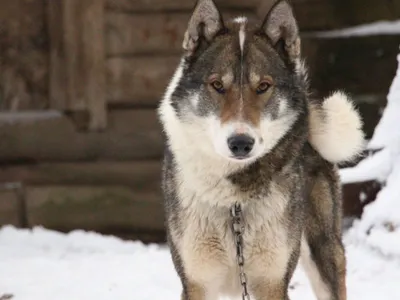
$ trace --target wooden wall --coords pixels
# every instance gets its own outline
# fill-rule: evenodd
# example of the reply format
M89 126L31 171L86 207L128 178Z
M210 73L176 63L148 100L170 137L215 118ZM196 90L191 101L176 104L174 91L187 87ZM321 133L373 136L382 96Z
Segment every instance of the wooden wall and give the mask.
M0 2L0 223L11 223L21 226L40 225L66 231L76 228L88 229L151 240L163 237L163 218L159 183L162 151L162 137L155 110L157 104L178 61L183 34L193 6L193 0L16 0ZM400 40L400 35L384 35L344 38L322 38L315 36L314 31L342 28L383 19L396 19L400 14L400 6L393 1L353 0L292 0L303 38L303 53L309 65L313 88L316 94L323 96L338 88L346 90L355 98L366 121L365 130L370 137L386 99L386 95L396 69L396 57ZM216 0L226 15L263 15L270 4L256 0ZM359 214L359 207L350 206L348 213Z
M45 5L45 0L25 1L20 0L4 1L0 1L0 111L14 111L30 109L46 109L48 104L48 40L45 21L46 16Z

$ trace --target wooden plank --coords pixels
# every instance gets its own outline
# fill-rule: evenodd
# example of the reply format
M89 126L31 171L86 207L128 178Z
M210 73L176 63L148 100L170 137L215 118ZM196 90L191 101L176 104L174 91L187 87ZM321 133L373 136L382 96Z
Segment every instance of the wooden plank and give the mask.
M109 103L113 104L124 103L139 105L152 106L156 105L161 98L173 73L178 64L179 60L179 56L170 56L164 57L158 56L150 57L152 56L145 57L113 58L107 60L107 73L108 93L107 98Z
M190 12L164 13L156 12L149 14L129 14L117 12L107 12L106 17L105 35L107 50L107 55L111 56L124 55L151 54L178 54L182 52L182 44L183 38L190 16ZM224 17L229 18L244 14L248 16L254 16L254 13L249 13L228 11L224 13Z
M321 30L342 28L381 20L396 20L400 14L400 5L397 1L387 0L378 1L372 0L291 0L300 27L302 31L315 30ZM193 8L195 1L179 0L174 1L162 0L107 0L106 4L109 9L114 11L133 12L177 11L189 11ZM258 7L258 16L264 17L274 1L268 1L252 0L248 1L236 0L216 0L217 5L222 8L251 9Z
M385 94L380 97L372 98L365 99L365 100L361 97L353 96L353 100L355 101L357 108L362 118L363 122L363 130L366 139L371 139L373 135L374 131L382 116L382 112L386 106L387 102L387 98Z
M28 115L24 114L8 115L10 114L0 115L0 161L4 162L17 161L57 161L96 160L127 160L160 158L162 151L162 139L160 127L155 110L118 110L110 112L109 127L103 132L81 132L76 130L72 121L67 117L58 113L43 113Z
M303 53L310 68L311 86L323 95L325 95L336 89L343 89L348 92L355 95L386 95L396 72L396 59L400 42L400 35L384 35L378 36L343 38L311 38L303 39Z
M342 189L343 193L343 210L344 216L348 216L359 217L362 215L364 207L371 202L375 201L377 195L382 188L382 184L376 181L369 181L365 182L361 182L348 184L343 185Z
M104 185L122 185L137 189L141 191L150 191L160 188L161 172L161 160L150 160L148 161L105 162L53 163L45 163L26 165L16 165L0 166L0 184L3 182L22 182L28 185Z
M164 226L163 209L162 205L161 194L159 190L143 193L139 191L125 187L115 186L110 185L101 187L83 186L63 186L41 187L27 187L26 192L27 213L29 226L41 225L53 229L66 231L78 228L85 230L103 231L125 231L125 232L142 230L151 231L163 230Z
M343 89L352 95L362 98L383 99L387 93L396 71L396 59L400 42L400 35L392 35L388 36L379 36L344 38L319 38L307 37L303 38L303 54L310 68L311 87L323 96L337 89ZM179 61L179 56L165 56L121 57L110 58L107 62L108 102L112 104L125 104L155 106L160 99Z
M114 56L118 55L156 53L173 54L181 53L181 48L184 32L186 28L189 16L189 13L174 13L168 14L158 13L149 15L139 14L135 15L129 14L111 12L106 14L106 38L107 54Z
M49 93L50 107L54 109L64 110L68 108L68 84L69 78L65 69L67 65L68 56L65 50L64 23L65 23L63 11L63 2L59 1L47 0L48 31L50 47L50 55L49 62L50 60L49 81Z
M152 193L142 193L129 188L109 185L101 187L83 186L72 187L68 186L34 187L28 187L26 191L27 213L29 226L41 225L52 229L66 231L73 230L77 228L102 232L122 232L126 234L130 232L149 232L153 231L162 232L164 228L164 218L161 193L159 190ZM345 185L343 187L343 210L345 216L360 216L365 205L373 201L381 186L375 182L367 182Z
M86 72L84 78L87 82L84 82L89 111L91 116L89 125L89 129L96 130L106 129L107 123L106 93L105 88L105 49L104 26L105 19L104 16L105 5L104 0L79 0L79 3L87 2L83 10L83 21L82 35L84 43L83 52L86 64L82 67Z
M0 8L0 111L16 111L40 109L48 107L48 56L47 38L45 30L45 9L44 0L30 1L18 1L1 1Z
M195 4L195 0L173 0L175 1L167 0L106 0L106 7L109 9L128 12L137 12L160 11L173 11L192 10ZM249 0L245 1L241 0L215 0L216 4L220 7L227 8L255 8L259 2L259 0Z
M115 231L103 231L102 234L109 235L113 235L118 237L124 240L132 241L132 240L136 241L140 241L141 243L148 244L165 244L167 243L167 239L165 230L159 231L160 230L154 231L145 231L143 230L131 232L117 231L113 230Z
M50 43L50 91L51 107L55 109L70 110L87 110L90 114L89 128L95 130L105 129L106 125L105 76L104 23L104 0L48 0L48 15Z
M399 18L400 12L400 5L398 1L386 0L382 0L378 1L374 0L291 0L300 29L304 31L315 30L322 30L335 29L369 23L381 20L395 20ZM274 1L260 1L258 11L258 15L264 17Z
M0 226L5 225L21 226L20 210L20 206L19 201L17 195L14 190L4 189L3 190L2 185L0 185Z

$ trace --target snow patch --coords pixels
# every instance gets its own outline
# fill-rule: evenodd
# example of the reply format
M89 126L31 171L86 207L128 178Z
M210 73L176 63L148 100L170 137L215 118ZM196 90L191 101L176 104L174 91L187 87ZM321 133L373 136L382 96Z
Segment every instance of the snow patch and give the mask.
M350 232L354 239L363 243L373 249L390 256L399 255L400 251L400 128L400 55L398 55L398 69L389 91L388 98L388 102L381 119L375 130L372 138L367 147L369 149L382 149L369 157L363 160L355 167L340 170L341 179L343 183L361 182L371 180L376 180L383 183L383 187L377 195L376 200L366 206L362 215L361 220L355 222Z
M395 35L400 34L400 19L395 21L380 21L368 24L361 25L337 30L313 32L306 35L308 36L323 38L349 37L360 36L386 35Z
M45 120L57 118L61 118L63 116L61 112L59 111L53 110L50 110L46 111L37 111L15 112L0 112L0 125L5 123L8 124L12 124L18 122L28 122L41 120Z
M37 227L31 230L23 230L8 226L0 229L0 297L4 294L13 294L13 300L107 300L113 299L128 300L134 299L149 300L179 300L181 285L173 266L169 250L166 246L151 245L147 246L139 242L123 241L117 238L79 230L64 234ZM400 300L400 287L398 283L400 276L400 252L390 257L366 247L357 241L354 234L345 236L348 275L347 280L349 300L362 299L366 300L373 299ZM303 270L299 268L295 273L290 285L290 299L315 299ZM377 231L376 240L380 242L387 240L384 233Z
M359 199L361 203L364 203L367 199L367 194L363 192L361 192L359 196Z
M366 158L360 162L356 167L350 168L344 168L340 170L340 174L342 183L345 184L349 183L369 181L373 180L384 181L389 175L393 165L392 158L393 154L391 149L385 149L378 152L372 156Z

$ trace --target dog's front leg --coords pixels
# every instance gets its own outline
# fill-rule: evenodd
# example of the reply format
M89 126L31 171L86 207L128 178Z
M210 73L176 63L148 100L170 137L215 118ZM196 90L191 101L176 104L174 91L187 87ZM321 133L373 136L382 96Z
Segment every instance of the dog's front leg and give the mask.
M181 300L206 300L205 295L206 294L204 288L200 285L190 281L186 281L181 295Z
M181 300L216 300L218 299L216 291L212 291L203 286L192 281L186 280L181 296Z
M252 287L252 294L254 294L255 300L289 300L289 296L288 298L286 283L285 285L283 278L281 281L273 283L267 280L260 282L256 284Z

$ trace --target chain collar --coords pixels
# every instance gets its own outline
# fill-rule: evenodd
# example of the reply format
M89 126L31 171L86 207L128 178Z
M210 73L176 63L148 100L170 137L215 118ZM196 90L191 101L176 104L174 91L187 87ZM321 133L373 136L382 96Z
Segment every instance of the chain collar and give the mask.
M250 300L250 297L248 293L247 284L247 277L244 271L244 261L245 263L243 252L243 234L245 228L243 222L243 217L241 205L236 203L231 207L232 226L232 230L234 238L236 249L236 254L237 262L239 269L239 279L242 286L242 300Z

